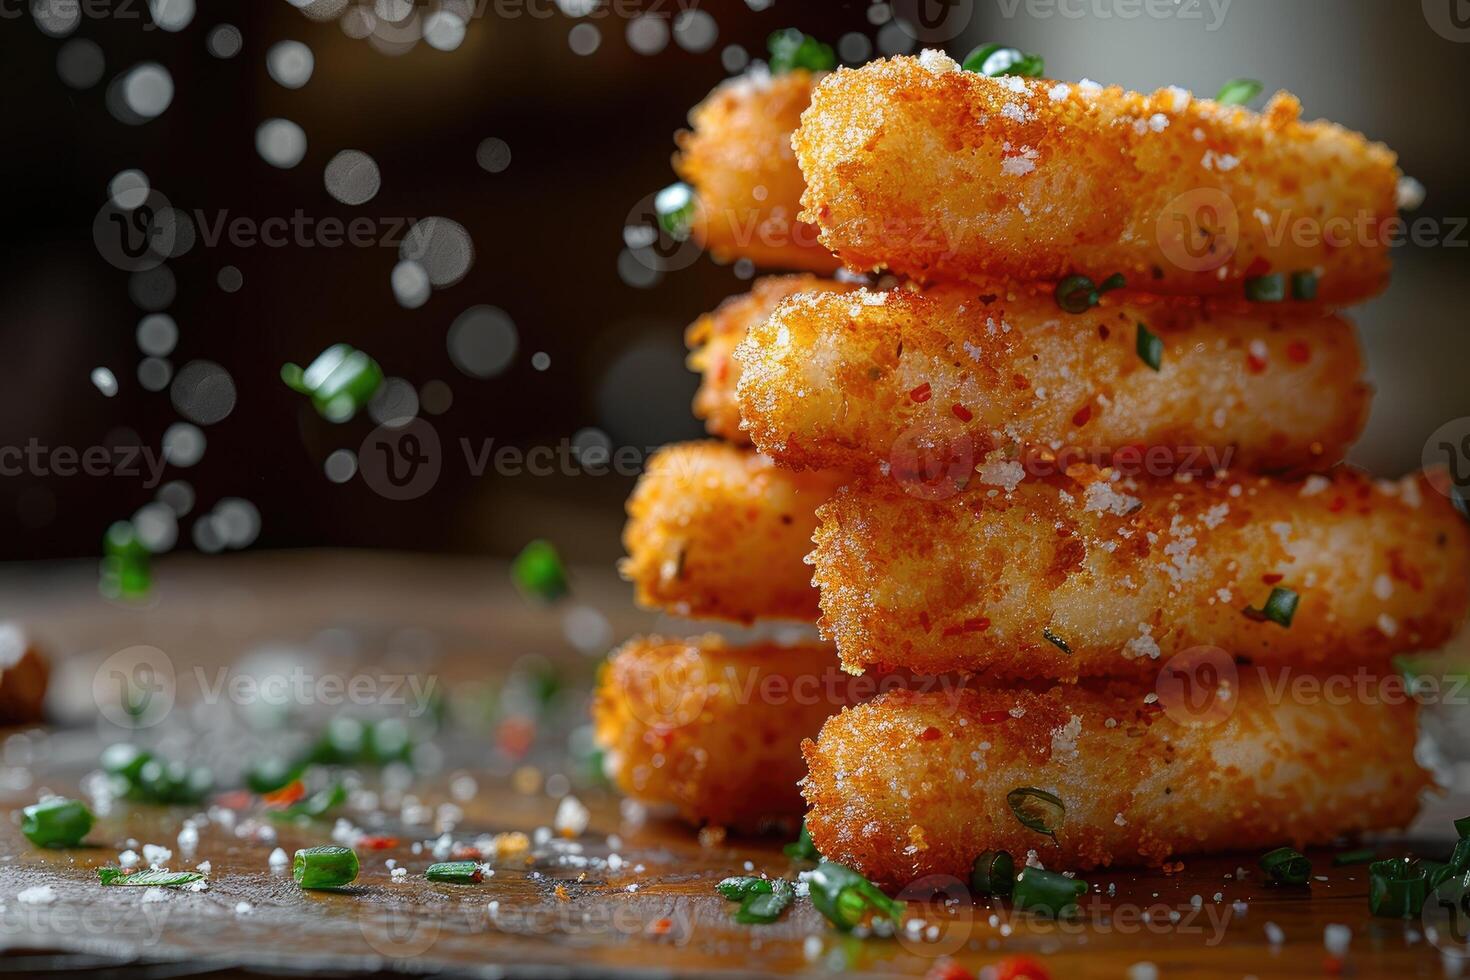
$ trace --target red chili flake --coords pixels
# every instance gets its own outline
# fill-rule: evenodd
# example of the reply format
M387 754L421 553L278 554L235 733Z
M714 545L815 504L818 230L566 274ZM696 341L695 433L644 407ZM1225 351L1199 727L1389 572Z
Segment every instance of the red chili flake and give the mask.
M1266 360L1252 353L1247 355L1247 366L1252 373L1261 373L1265 371L1268 365Z
M277 790L262 795L263 802L270 807L283 807L288 806L302 799L306 794L305 784L298 779Z
M1008 956L995 963L994 970L995 980L1051 980L1051 975L1040 961L1028 956Z
M649 923L647 927L647 932L652 935L659 936L664 936L671 932L673 928L673 923L671 919L667 918L660 918Z
M1092 416L1092 406L1089 404L1084 406L1075 413L1072 419L1074 426L1079 427L1085 426Z
M1263 256L1257 256L1246 269L1245 274L1245 278L1256 278L1264 275L1270 272L1271 268L1270 262Z
M961 404L955 404L952 408L953 414L962 421L967 423L973 420L973 414Z
M911 390L909 395L912 400L917 403L927 402L932 396L932 391L930 383L926 382Z
M933 726L929 726L921 733L919 737L921 741L930 741L939 739L942 734L939 729Z
M992 624L988 617L970 618L960 625L946 627L942 632L942 636L948 637L977 632L984 632Z
M454 847L451 853L451 860L456 861L478 861L482 859L482 855L479 849L473 846L465 844L461 844Z
M959 964L950 960L943 960L936 963L925 976L925 980L975 980L975 975Z
M1310 346L1305 341L1292 341L1287 348L1287 354L1289 359L1296 363L1306 363L1310 360L1311 354Z
M1341 496L1337 496L1329 503L1329 511L1333 513L1338 513L1345 509L1346 505L1346 500Z
M1269 585L1273 585L1281 581L1284 576L1279 573L1267 573L1262 576L1263 583Z
M1004 710L995 710L982 712L979 719L982 724L992 724L1001 723L1007 721L1011 716L1009 712Z
M242 810L250 807L252 798L251 794L244 790L233 790L225 793L215 798L214 803L226 809L235 810Z
M505 719L497 728L496 737L497 747L506 755L516 759L523 757L529 750L535 737L536 725L532 720L518 716Z
M376 835L368 835L358 839L359 846L371 850L384 850L394 848L399 845L399 839L395 837Z
M1342 974L1345 965L1343 960L1339 957L1330 954L1324 957L1323 966L1323 971L1328 974L1336 976Z

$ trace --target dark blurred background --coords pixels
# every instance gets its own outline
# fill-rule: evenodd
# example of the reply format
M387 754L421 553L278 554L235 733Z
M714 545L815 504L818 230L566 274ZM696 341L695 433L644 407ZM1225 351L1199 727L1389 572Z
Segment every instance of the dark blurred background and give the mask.
M238 394L227 418L202 427L208 446L194 466L171 466L163 479L188 481L195 503L179 524L179 549L195 547L191 526L226 497L248 499L260 513L257 547L346 546L509 554L533 537L551 537L574 562L613 559L631 475L473 475L461 445L644 447L701 434L687 407L695 381L683 368L682 326L746 284L752 270L700 260L662 275L638 260L624 228L647 217L648 195L671 181L672 135L711 86L764 52L771 31L795 25L832 43L849 63L917 48L927 19L934 44L957 56L992 38L1045 55L1049 75L1152 89L1174 83L1211 96L1226 79L1244 76L1299 93L1310 117L1326 116L1389 143L1429 192L1419 216L1440 219L1441 246L1400 248L1392 291L1358 311L1380 395L1356 461L1389 475L1417 466L1426 437L1443 422L1470 414L1465 303L1470 192L1463 175L1470 148L1461 96L1470 80L1470 33L1448 17L1458 0L1386 3L1381 0L964 0L885 3L655 0L611 6L572 0L481 0L460 44L451 21L420 37L441 4L386 0L155 0L159 30L144 1L39 0L0 0L0 199L7 245L0 273L0 447L141 444L155 452L179 415L167 391L148 392L139 381L139 285L103 258L92 231L115 174L136 168L176 207L206 218L372 218L385 231L439 215L463 225L475 247L469 274L413 310L399 305L389 282L399 254L394 247L251 247L203 241L169 262L177 294L140 298L178 323L170 371L202 359L226 370ZM278 377L284 362L305 363L337 341L360 347L419 394L418 412L439 434L444 468L432 490L411 501L386 500L356 475L339 484L327 476L333 451L358 451L375 422L327 423ZM96 556L106 526L156 499L142 477L0 476L0 559ZM470 377L452 362L446 339L457 316L480 304L501 308L515 324L518 348L506 368L491 378ZM164 66L175 90L166 112L138 126L120 120L113 80L148 61ZM327 162L347 148L368 154L381 172L381 191L361 207L338 203L323 182ZM270 166L256 149L257 126L274 117L300 124L309 145L293 169ZM316 61L309 83L293 91L269 76L266 53L281 40L304 42ZM101 366L117 378L109 398L88 377ZM93 64L99 50L106 67L95 85L77 87Z

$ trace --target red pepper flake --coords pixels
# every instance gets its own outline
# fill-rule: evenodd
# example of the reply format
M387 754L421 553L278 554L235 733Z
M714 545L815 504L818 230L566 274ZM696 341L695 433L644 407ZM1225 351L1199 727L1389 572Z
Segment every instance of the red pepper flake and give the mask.
M368 835L358 839L359 846L369 850L384 850L394 848L399 845L399 839L395 837L378 835Z
M1270 272L1271 268L1270 262L1262 256L1257 256L1250 264L1247 268L1244 274L1246 278L1257 278L1265 275Z
M1092 406L1089 404L1084 406L1075 413L1072 419L1074 426L1079 427L1085 426L1092 416Z
M942 735L939 729L933 726L929 726L921 733L919 737L921 741L931 741L939 739Z
M1262 576L1263 583L1269 585L1273 585L1281 581L1284 576L1279 573L1267 573Z
M1305 341L1292 341L1287 348L1287 354L1289 359L1295 363L1304 364L1310 360L1311 354L1310 346Z
M663 936L669 934L673 928L673 923L671 919L667 918L660 918L649 923L647 927L647 931L650 935L659 936Z
M941 960L934 965L925 976L925 980L975 980L975 975L959 964L951 960Z
M223 794L215 798L214 803L219 806L231 810L242 810L247 808L251 805L252 797L246 790L235 790Z
M1004 710L994 710L992 711L986 711L981 713L979 719L982 724L992 724L1001 723L1007 721L1011 716L1009 712Z
M911 390L909 395L912 400L917 403L923 403L928 401L932 396L932 391L930 383L926 382Z
M952 406L952 413L960 420L967 423L973 420L973 414L961 404L956 404Z
M461 844L454 847L451 853L451 860L456 861L478 861L482 859L482 855L479 849L471 845Z
M1345 509L1346 505L1346 500L1341 495L1333 498L1329 505L1329 511L1333 513L1338 513Z
M262 800L268 807L283 807L288 806L302 799L306 794L305 784L298 778L280 789L262 795Z
M995 980L1051 980L1051 975L1040 962L1030 956L1009 956L997 962L994 967Z
M942 636L949 637L978 632L984 632L992 624L988 617L978 617L969 619L959 625L947 627L942 631Z
M1330 954L1324 957L1323 966L1324 973L1335 976L1343 973L1345 962L1339 957Z
M1252 353L1247 355L1247 365L1249 370L1253 373L1259 374L1265 371L1268 365L1266 360Z

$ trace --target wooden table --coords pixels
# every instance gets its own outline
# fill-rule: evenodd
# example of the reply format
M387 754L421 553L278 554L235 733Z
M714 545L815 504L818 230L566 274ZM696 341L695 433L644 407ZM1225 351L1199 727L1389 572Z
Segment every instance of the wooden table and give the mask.
M119 607L98 598L91 567L13 568L0 573L0 617L17 617L47 642L57 661L53 704L61 725L10 734L0 743L0 804L10 811L34 800L42 788L72 795L118 729L100 715L91 687L101 663L121 649L144 643L167 653L178 683L174 709L141 737L214 751L225 771L260 734L232 716L235 704L198 706L198 678L234 664L296 655L313 670L376 677L411 666L461 697L486 684L513 684L518 656L543 655L567 685L522 759L497 749L497 728L457 722L435 740L432 762L405 789L386 774L363 771L363 790L414 795L433 817L454 817L453 840L550 826L558 803L546 788L572 792L592 809L589 830L574 841L544 840L526 858L496 861L494 876L478 885L435 884L421 878L432 857L412 845L438 838L442 827L405 823L403 807L342 811L356 826L401 841L387 850L360 850L364 870L354 887L339 893L305 893L267 860L272 851L329 842L331 822L273 825L252 802L229 826L214 809L188 859L176 841L182 824L205 808L116 803L88 837L95 846L69 851L40 851L21 837L16 820L0 821L0 939L10 965L64 971L94 964L78 954L131 963L133 975L177 975L178 969L363 973L403 970L485 976L918 975L949 955L974 971L1018 953L1041 957L1053 977L1123 977L1134 964L1153 963L1161 976L1318 976L1329 969L1323 929L1336 922L1353 931L1343 970L1354 976L1444 976L1464 961L1425 939L1423 925L1369 917L1366 867L1332 868L1330 851L1311 854L1319 879L1307 890L1264 885L1252 854L1189 859L1179 872L1097 872L1080 921L1060 923L1013 914L997 903L913 902L928 925L916 936L863 940L842 936L802 899L774 926L738 927L712 885L730 873L792 874L779 840L719 839L652 816L640 820L571 760L566 745L580 721L597 658L574 649L562 636L566 608L535 608L513 592L504 567L486 562L348 553L293 553L162 562L156 599L144 609ZM212 867L205 892L100 887L95 868L114 864L130 840L170 847L175 871L208 859ZM626 589L605 571L581 570L571 603L602 611L618 638L654 622L629 608ZM1420 820L1426 835L1383 845L1384 852L1447 850L1450 820L1470 810L1468 801L1441 800ZM50 904L21 903L18 893L48 884L56 897ZM409 870L406 880L392 879L388 858Z

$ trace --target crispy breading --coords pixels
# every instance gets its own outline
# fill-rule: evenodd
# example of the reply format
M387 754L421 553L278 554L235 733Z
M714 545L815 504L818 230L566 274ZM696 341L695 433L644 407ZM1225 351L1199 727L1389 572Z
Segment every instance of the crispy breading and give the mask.
M1341 669L1444 643L1465 617L1470 566L1470 527L1451 503L1418 474L1392 483L1344 470L1300 482L1227 476L1218 482L1023 480L1012 490L980 486L941 500L919 499L889 480L844 489L819 510L813 580L821 587L822 634L835 642L848 670L895 663L920 672L966 670L1013 678L1152 675L1170 655L1208 644L1261 664ZM1300 600L1288 627L1247 612L1261 609L1276 588L1292 590Z
M802 786L809 807L805 824L823 857L852 867L884 886L897 889L927 874L949 874L968 882L973 862L984 850L1007 850L1019 869L1032 848L1047 868L1064 872L1108 865L1156 865L1177 854L1322 843L1356 831L1404 827L1413 818L1428 777L1415 766L1416 708L1405 701L1274 698L1265 686L1243 674L1233 689L1235 707L1226 715L1191 715L1144 702L1144 689L1063 686L1046 691L967 689L955 700L897 690L829 719L817 740L802 743L810 773ZM1050 821L1057 842L1021 824L1006 797L1021 787L1039 789L1060 798L1065 810L1059 822Z
M614 653L602 673L591 707L596 738L605 753L605 771L624 794L648 803L673 805L686 821L752 829L767 820L798 818L803 808L797 783L805 774L799 743L817 733L824 719L846 705L856 703L862 688L840 670L832 647L821 644L729 646L713 635L689 640L654 637L634 638Z
M696 442L667 447L653 456L628 502L629 520L622 536L628 556L620 565L621 574L634 584L638 603L679 615L750 622L760 617L812 621L817 613L817 596L804 557L810 550L817 505L829 498L846 477L822 471L799 473L778 469L771 461L751 451L715 442Z
M1162 476L1175 467L1261 471L1323 469L1337 462L1363 427L1370 396L1358 342L1348 321L1318 312L1225 314L1188 301L1110 300L1080 316L1061 312L1052 296L1029 287L935 286L924 292L902 289L841 294L803 292L781 302L769 319L753 322L748 339L737 349L739 410L758 448L784 466L909 473L935 458L964 478L995 449L1035 449L1035 464L1086 460L1106 464L1121 447L1151 447L1149 474ZM1157 372L1139 354L1140 325L1163 343Z
M691 130L675 134L680 153L674 156L674 168L697 192L698 206L694 226L695 238L722 261L745 257L761 266L831 272L841 265L819 241L816 228L798 220L803 181L792 151L791 138L818 77L801 69L772 77L763 67L719 84L690 114Z
M728 298L713 312L702 316L686 330L686 343L691 351L687 362L690 369L702 376L693 404L694 415L704 421L710 434L740 445L749 444L749 437L741 428L740 411L734 395L741 371L731 355L751 326L765 319L781 301L796 293L844 292L853 289L853 285L806 274L758 279L750 292Z
M963 70L942 54L927 51L922 58L898 57L832 73L819 85L793 141L807 187L802 218L820 226L823 241L854 269L885 268L920 279L1055 281L1075 272L1100 282L1121 272L1132 287L1159 293L1245 298L1245 280L1267 274L1318 271L1317 301L1342 306L1377 294L1389 278L1389 222L1395 222L1399 174L1393 152L1333 123L1300 121L1301 104L1290 94L1278 93L1262 113L1192 97L1176 87L1146 95L1112 87L1013 77L992 78Z

